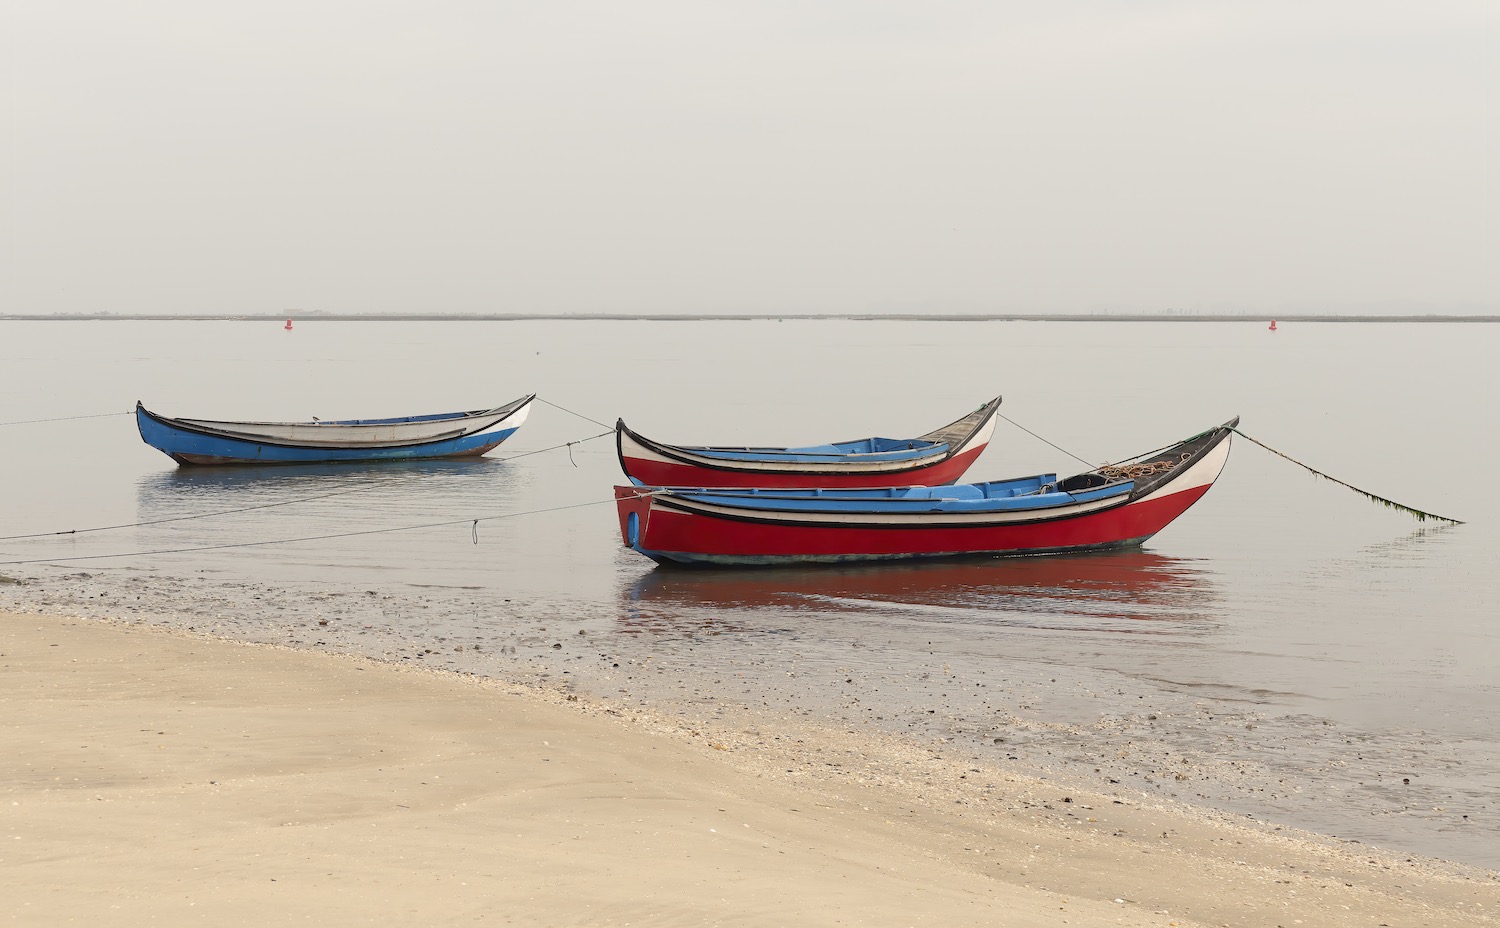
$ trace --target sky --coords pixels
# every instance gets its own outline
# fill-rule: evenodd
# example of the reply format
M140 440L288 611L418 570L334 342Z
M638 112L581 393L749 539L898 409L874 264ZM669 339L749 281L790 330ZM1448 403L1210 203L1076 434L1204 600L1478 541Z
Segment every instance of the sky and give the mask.
M3 89L0 313L454 312L477 313L1500 312L1500 196L1496 185L1500 7L1494 0L1222 2L889 2L885 0L549 2L97 2L0 0Z

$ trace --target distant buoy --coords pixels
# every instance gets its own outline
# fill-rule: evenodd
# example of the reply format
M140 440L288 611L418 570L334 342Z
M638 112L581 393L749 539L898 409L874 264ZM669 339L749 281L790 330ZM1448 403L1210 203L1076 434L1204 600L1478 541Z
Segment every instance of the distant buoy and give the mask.
M291 319L287 319L284 328L287 331L291 331L293 328L293 323ZM1274 330L1274 321L1272 327Z
M1276 320L1272 319L1270 323L1269 328L1270 331L1277 331L1277 325ZM290 320L288 323L288 328L290 328Z

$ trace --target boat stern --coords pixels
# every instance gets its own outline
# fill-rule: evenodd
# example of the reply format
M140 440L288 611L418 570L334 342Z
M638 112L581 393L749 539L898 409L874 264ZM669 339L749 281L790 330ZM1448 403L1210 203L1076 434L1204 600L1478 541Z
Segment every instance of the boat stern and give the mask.
M640 551L650 514L654 490L648 487L628 486L616 486L614 489L622 541L625 546Z

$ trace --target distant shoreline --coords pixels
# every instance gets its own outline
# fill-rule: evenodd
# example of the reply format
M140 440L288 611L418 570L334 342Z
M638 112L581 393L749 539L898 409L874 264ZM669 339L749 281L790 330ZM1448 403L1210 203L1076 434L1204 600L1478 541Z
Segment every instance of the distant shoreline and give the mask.
M340 314L322 313L296 314L272 314L0 314L0 321L231 321L264 322L290 320L308 322L492 322L549 321L641 321L664 322L775 321L809 321L996 322L1226 322L1262 324L1271 321L1309 323L1500 323L1500 315L1368 315L1288 314L1279 316L1238 314L1026 314L1022 313L950 314L778 314L764 313L742 314L616 314L594 313L562 314Z

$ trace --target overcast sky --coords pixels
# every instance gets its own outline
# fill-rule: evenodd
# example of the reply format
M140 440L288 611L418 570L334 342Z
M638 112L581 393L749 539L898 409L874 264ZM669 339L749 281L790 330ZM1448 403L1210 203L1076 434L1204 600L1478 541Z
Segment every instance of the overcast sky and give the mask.
M1206 2L631 2L97 2L2 0L6 88L3 312L764 312L1160 310L1500 312L1496 120L1500 2Z

